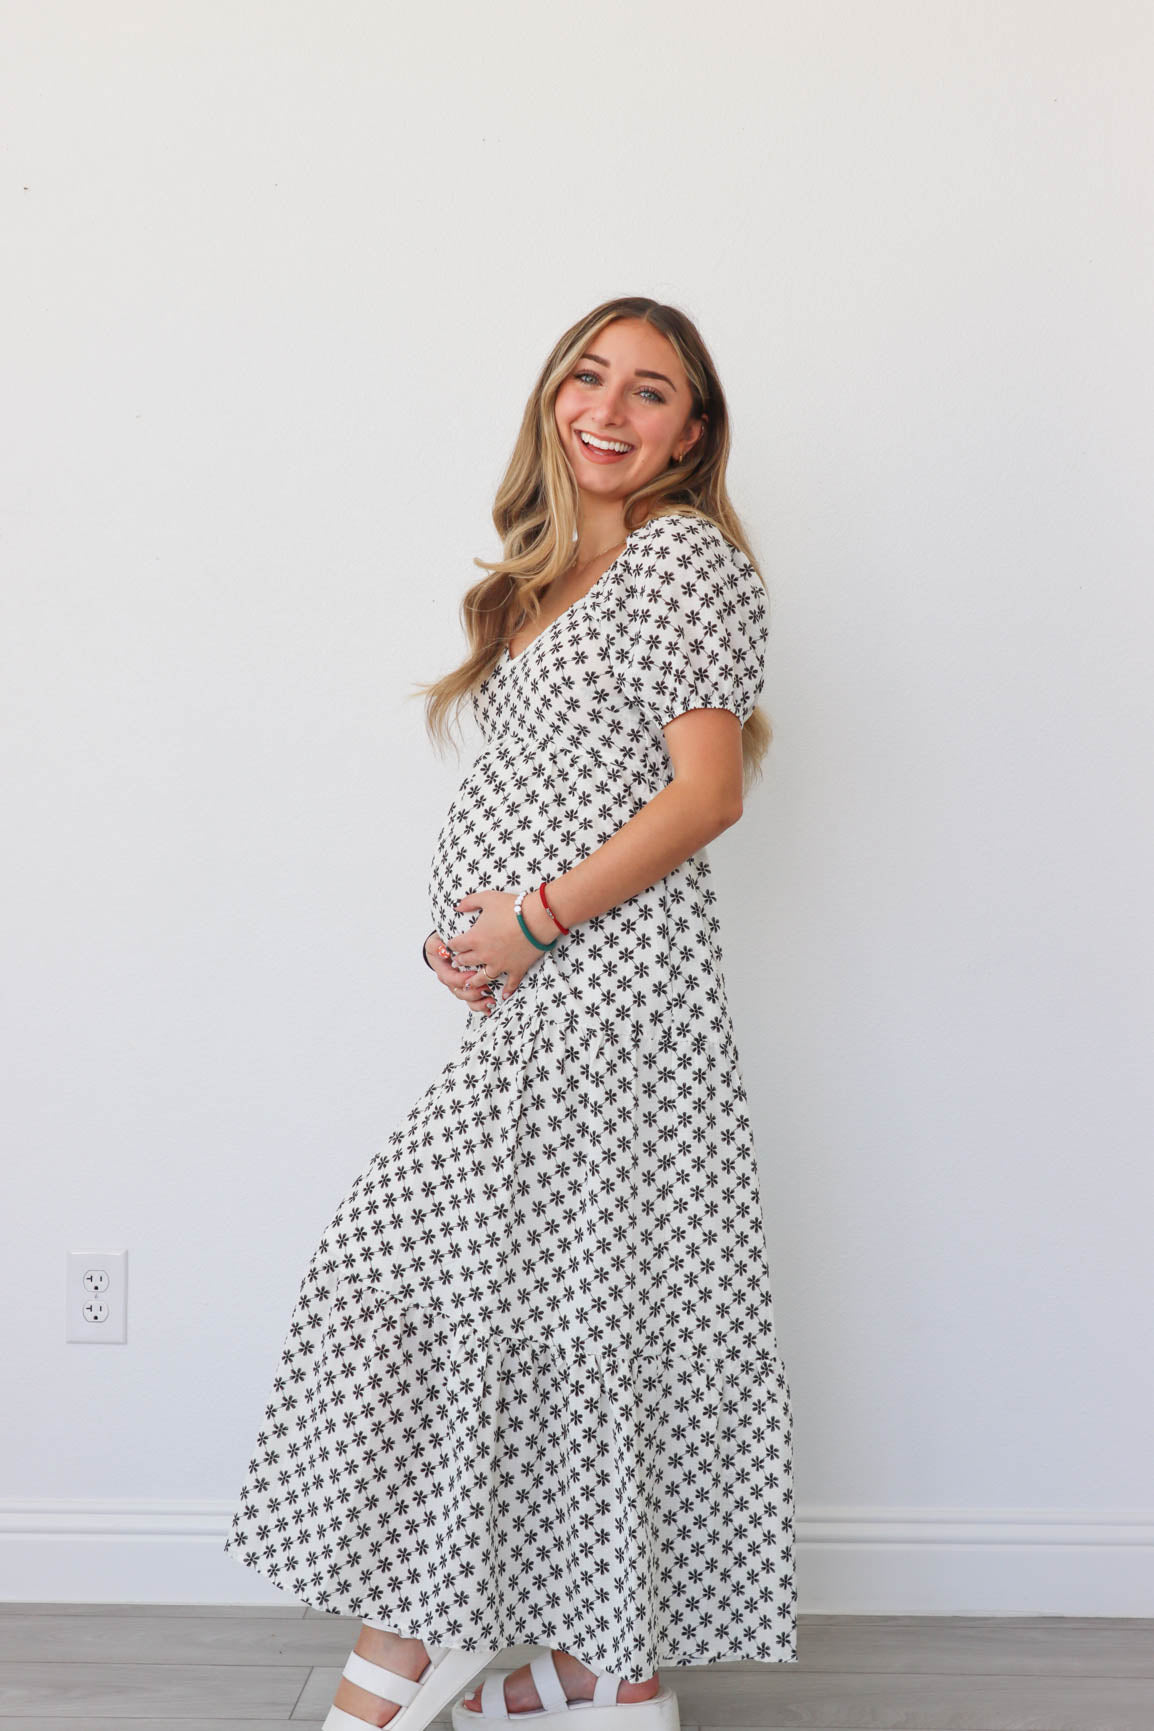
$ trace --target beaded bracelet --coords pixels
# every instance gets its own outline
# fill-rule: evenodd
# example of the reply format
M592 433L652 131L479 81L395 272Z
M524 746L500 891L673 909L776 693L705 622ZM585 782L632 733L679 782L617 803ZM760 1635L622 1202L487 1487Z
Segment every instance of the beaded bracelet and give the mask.
M521 913L522 905L525 895L531 891L524 890L515 898L514 911L518 922L525 935L536 948L542 951L549 951L559 939L555 938L548 943L543 943L536 938L529 929Z

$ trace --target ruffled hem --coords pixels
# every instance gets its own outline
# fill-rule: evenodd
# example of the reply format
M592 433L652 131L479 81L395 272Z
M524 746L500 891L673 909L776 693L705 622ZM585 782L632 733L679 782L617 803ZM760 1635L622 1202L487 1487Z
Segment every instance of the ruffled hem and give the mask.
M339 1281L301 1365L291 1346L224 1546L242 1563L321 1612L382 1619L398 1632L465 1649L544 1644L573 1653L589 1666L641 1681L658 1668L743 1658L786 1663L796 1658L792 1557L789 1388L779 1357L766 1353L757 1374L672 1350L663 1356L630 1351L626 1342L487 1333L483 1321L449 1317L438 1307L392 1307L383 1296Z

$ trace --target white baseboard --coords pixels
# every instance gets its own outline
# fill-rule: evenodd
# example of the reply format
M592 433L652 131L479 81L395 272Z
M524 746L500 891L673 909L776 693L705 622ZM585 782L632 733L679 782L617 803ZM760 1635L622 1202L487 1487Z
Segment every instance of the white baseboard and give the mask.
M1154 1615L1154 1510L1114 1510L813 1507L797 1514L799 1610L827 1614L986 1616L1149 1617Z
M1147 1510L814 1508L797 1513L798 1607L801 1613L960 1616L1149 1616L1154 1615L1154 1512ZM231 1508L225 1502L112 1498L9 1498L0 1503L0 1602L292 1607L296 1602L222 1550Z

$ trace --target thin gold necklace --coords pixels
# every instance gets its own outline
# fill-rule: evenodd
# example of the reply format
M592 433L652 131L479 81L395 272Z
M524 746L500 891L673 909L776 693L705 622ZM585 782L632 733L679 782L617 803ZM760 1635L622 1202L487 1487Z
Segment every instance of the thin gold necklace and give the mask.
M624 540L620 540L609 547L600 551L584 561L579 565L575 565L569 568L580 572L607 554L615 551L626 544L627 536Z
M570 571L580 572L607 554L627 545L628 535L624 539L601 551L585 561L579 566L575 565L568 567ZM517 634L528 619L527 611L522 608L519 618L512 634L504 640L507 647L511 647L513 637ZM549 629L548 625L542 629ZM556 620L548 622L552 624Z

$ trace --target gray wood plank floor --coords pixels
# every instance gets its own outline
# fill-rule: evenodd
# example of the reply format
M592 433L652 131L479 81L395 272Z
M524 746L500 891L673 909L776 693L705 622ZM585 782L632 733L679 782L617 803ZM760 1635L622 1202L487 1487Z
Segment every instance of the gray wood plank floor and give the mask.
M662 1676L677 1692L683 1731L1092 1731L1154 1731L1154 1621L1137 1619L845 1617L800 1616L797 1664L737 1663L667 1669ZM260 1607L9 1604L0 1607L0 1731L76 1731L77 1720L98 1731L291 1731L321 1726L360 1623L295 1606ZM492 1668L517 1666L535 1650L521 1647L503 1653Z

